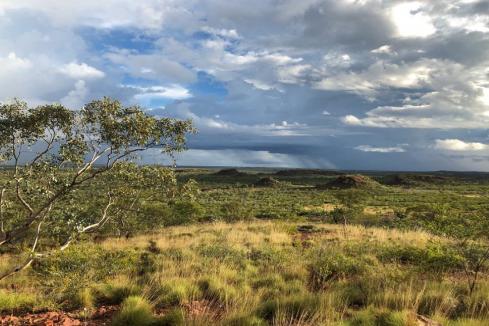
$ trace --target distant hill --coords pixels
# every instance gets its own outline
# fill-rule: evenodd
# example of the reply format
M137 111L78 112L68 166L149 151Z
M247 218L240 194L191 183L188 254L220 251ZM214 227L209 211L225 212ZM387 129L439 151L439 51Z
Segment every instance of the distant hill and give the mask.
M317 188L322 189L327 189L334 188L339 189L366 188L370 188L379 187L380 185L379 183L369 177L362 175L341 175L325 184L318 185Z

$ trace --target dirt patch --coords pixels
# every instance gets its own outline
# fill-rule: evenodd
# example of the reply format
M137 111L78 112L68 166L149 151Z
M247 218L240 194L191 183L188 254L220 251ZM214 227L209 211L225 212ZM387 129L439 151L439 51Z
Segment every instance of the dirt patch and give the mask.
M463 197L470 198L481 198L482 196L478 194L466 194L462 196L465 196Z
M29 325L36 326L95 326L110 325L110 321L117 310L117 306L102 306L95 311L90 317L86 318L80 317L82 315L82 311L74 312L55 312L33 313L17 316L0 316L0 325L19 326Z
M219 320L224 315L225 311L224 307L222 305L206 300L195 300L190 302L189 302L182 305L184 309L185 309L190 320L197 318L205 317L210 320Z

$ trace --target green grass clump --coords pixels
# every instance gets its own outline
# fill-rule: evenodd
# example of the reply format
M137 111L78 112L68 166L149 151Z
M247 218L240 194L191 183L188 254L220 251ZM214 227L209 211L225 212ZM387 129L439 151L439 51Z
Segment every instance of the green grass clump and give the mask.
M349 323L349 326L416 326L417 324L416 317L412 314L406 311L394 311L384 310L366 309L360 311L356 313Z
M97 286L94 290L94 294L95 300L97 304L114 305L120 304L127 298L131 296L139 294L141 291L137 286L127 283L117 284L113 283L104 284Z
M321 306L321 301L319 296L315 295L306 295L302 296L298 296L282 299L271 300L263 303L257 310L257 315L262 318L270 322L277 320L301 320L301 321L313 319L320 310Z
M0 312L6 313L19 312L26 311L31 309L37 304L37 299L35 295L26 293L13 293L2 290L0 290Z
M157 306L164 307L176 306L188 301L192 298L196 298L200 295L199 290L196 286L189 281L184 279L175 279L173 280L167 281L161 284L158 293L157 297L155 299Z
M93 289L87 288L83 288L79 290L75 299L75 305L79 307L80 308L85 308L90 309L94 307L96 299L92 290Z
M223 322L223 326L265 326L269 325L265 320L256 316L252 315L242 315L227 319Z
M112 322L112 326L146 326L153 325L155 321L155 317L153 316L152 307L150 303L145 299L139 296L131 296L126 298L122 304L120 312L115 316Z
M198 286L202 293L205 299L209 300L209 301L227 306L236 300L237 296L237 292L235 288L223 282L216 278L205 278L198 281Z
M184 326L185 324L185 319L184 314L182 310L177 308L172 310L168 312L162 317L156 319L152 324L152 326Z

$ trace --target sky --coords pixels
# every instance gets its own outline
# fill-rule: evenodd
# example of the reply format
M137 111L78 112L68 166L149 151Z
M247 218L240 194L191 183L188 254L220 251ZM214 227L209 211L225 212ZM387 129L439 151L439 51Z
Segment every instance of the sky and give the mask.
M489 170L489 1L485 0L249 0L245 1L223 0L0 0L0 102L6 102L16 97L24 99L31 105L58 102L76 110L91 100L107 96L116 98L128 105L141 105L151 114L192 120L199 132L189 138L189 151L176 156L179 165L243 166L383 170ZM155 151L145 154L146 162L163 163L164 159Z

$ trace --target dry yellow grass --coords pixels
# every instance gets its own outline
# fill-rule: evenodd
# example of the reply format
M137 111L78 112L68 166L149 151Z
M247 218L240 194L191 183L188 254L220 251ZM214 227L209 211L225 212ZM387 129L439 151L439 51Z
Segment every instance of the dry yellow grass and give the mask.
M390 215L394 214L394 210L391 208L387 206L367 206L363 209L363 213L367 215Z
M335 209L344 207L343 205L339 204L326 203L324 204L319 206L307 205L309 206L304 206L303 210L307 212L312 211L318 211L322 212L329 213L335 210Z
M142 235L128 239L110 238L101 243L102 248L109 249L142 248L147 246L149 240L155 241L158 247L162 249L174 248L185 249L203 243L211 243L224 237L226 242L238 248L245 248L262 244L287 245L293 241L293 232L288 232L301 223L286 223L266 221L258 221L254 222L243 222L228 224L220 222L201 225L181 226L167 228L154 233ZM346 230L348 237L345 241L373 241L423 246L430 240L438 238L431 234L421 231L404 231L396 229L388 229L355 225L347 225ZM324 231L316 236L320 239L337 239L342 240L344 236L344 229L342 225L318 223L314 226Z

